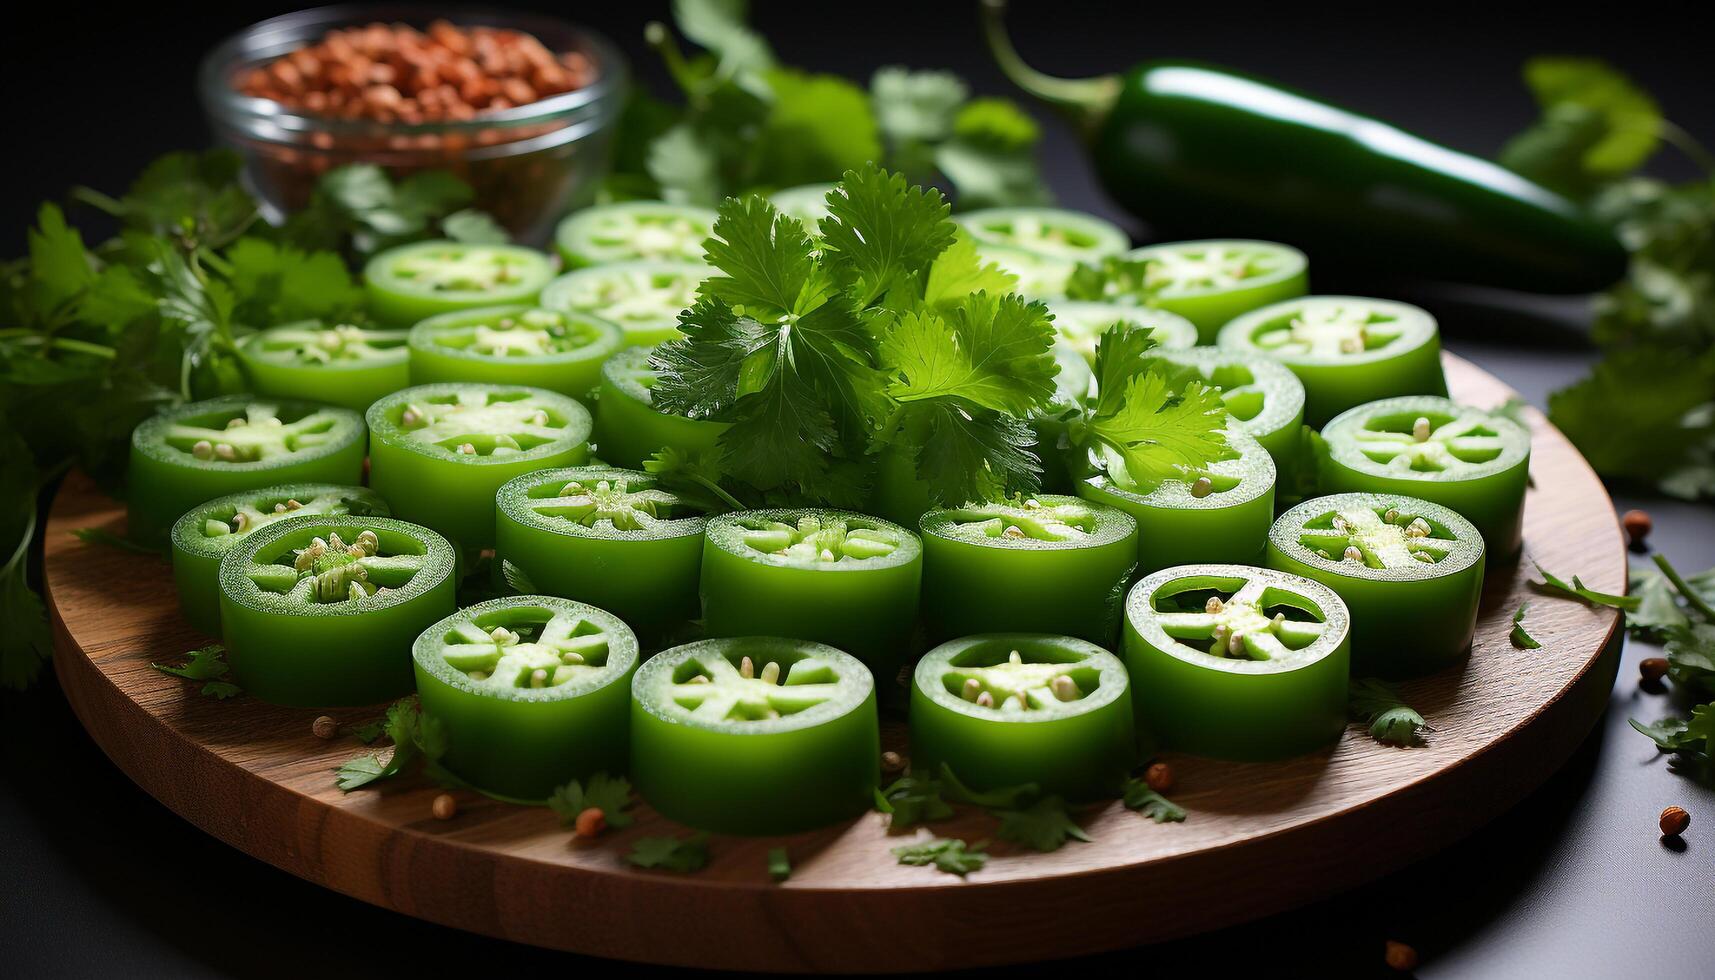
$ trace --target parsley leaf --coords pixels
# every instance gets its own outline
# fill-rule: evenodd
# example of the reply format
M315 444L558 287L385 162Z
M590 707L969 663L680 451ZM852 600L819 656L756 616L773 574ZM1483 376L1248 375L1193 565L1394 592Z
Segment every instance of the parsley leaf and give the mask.
M1093 839L1068 815L1064 800L1057 796L1047 796L1026 809L1012 809L991 811L1001 821L997 834L1001 839L1020 844L1040 852L1049 852L1059 849L1068 839L1089 842Z
M1421 715L1401 701L1394 685L1378 679L1352 680L1349 692L1349 712L1352 718L1369 726L1369 733L1376 741L1399 747L1410 747L1422 744L1421 734L1431 730Z
M1541 643L1533 638L1526 630L1523 623L1529 604L1523 602L1512 617L1512 628L1510 634L1510 641L1514 647L1521 649L1541 649Z
M1149 786L1144 779L1135 777L1127 780L1123 790L1123 801L1125 806L1158 823L1173 822L1183 822L1187 817L1186 811Z
M988 856L982 844L968 845L965 841L957 839L932 839L925 842L893 848L893 852L900 864L915 866L933 865L939 870L962 877L979 870L985 865Z
M622 777L611 776L604 772L597 772L581 783L576 779L556 788L547 800L547 804L558 816L562 825L571 825L584 810L591 808L600 809L607 827L622 828L634 822L634 816L627 811L631 804L631 787L629 781Z
M1637 608L1641 600L1636 596L1625 596L1603 593L1586 587L1576 575L1569 584L1559 577L1548 572L1533 560L1533 564L1543 579L1543 583L1531 583L1540 591L1548 591L1583 600L1588 604L1597 605L1628 611Z
M649 837L637 839L626 860L638 868L667 870L679 873L688 873L700 870L707 865L710 857L707 842L708 834L698 833L688 838L668 837Z

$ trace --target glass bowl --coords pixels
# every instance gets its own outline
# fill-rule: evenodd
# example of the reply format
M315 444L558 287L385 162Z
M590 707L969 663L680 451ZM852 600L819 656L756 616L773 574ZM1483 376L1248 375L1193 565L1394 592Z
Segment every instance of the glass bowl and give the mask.
M236 149L244 159L246 179L271 221L308 204L322 173L347 164L372 162L396 177L427 170L449 170L475 189L473 206L489 213L519 241L540 246L548 240L555 224L566 212L590 202L610 166L612 137L625 94L628 72L621 52L599 33L550 17L469 9L385 5L323 7L262 21L217 45L202 61L198 82L201 101L218 142ZM468 120L408 123L339 118L302 112L272 100L241 95L236 82L248 71L303 46L320 41L330 30L377 23L410 25L421 30L437 19L468 27L482 26L527 32L556 54L579 51L594 67L594 80L586 86L524 105L482 113Z

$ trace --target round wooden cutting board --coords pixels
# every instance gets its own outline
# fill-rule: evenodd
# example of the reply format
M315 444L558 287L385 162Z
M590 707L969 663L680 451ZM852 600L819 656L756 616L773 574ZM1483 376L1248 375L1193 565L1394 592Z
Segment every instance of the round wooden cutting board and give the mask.
M1516 802L1565 762L1606 706L1618 659L1618 613L1532 592L1526 585L1528 559L1604 592L1625 591L1626 561L1621 532L1604 487L1573 447L1534 410L1527 410L1534 441L1522 568L1491 571L1472 657L1462 670L1403 685L1404 696L1434 727L1425 747L1402 750L1377 744L1356 724L1327 751L1275 764L1233 764L1169 755L1179 780L1170 797L1190 812L1184 823L1158 825L1112 802L1081 816L1092 839L1044 855L993 844L988 866L966 878L896 863L889 850L929 830L890 834L882 814L790 838L712 838L709 867L690 875L632 870L623 858L638 837L688 833L639 805L637 824L589 842L576 840L546 808L509 805L464 792L455 819L435 820L429 806L438 789L417 776L342 795L332 772L365 747L348 737L323 742L310 732L316 711L276 708L243 696L220 702L200 695L196 686L148 667L208 642L179 619L168 565L161 558L79 541L70 531L88 526L121 533L125 511L78 474L65 481L47 524L45 577L56 637L55 667L76 715L115 763L155 798L217 838L305 879L405 914L506 939L608 957L727 969L857 971L967 967L1089 953L1219 927L1307 902L1384 874L1455 840ZM1512 392L1464 360L1445 357L1449 383L1459 401L1493 407ZM932 832L972 840L993 837L993 818L964 811ZM1528 627L1542 649L1516 650L1508 640L1513 612L1528 598ZM767 874L767 851L782 845L791 857L791 880L774 885ZM372 721L375 709L335 712L342 722ZM904 726L894 723L885 738L903 748Z

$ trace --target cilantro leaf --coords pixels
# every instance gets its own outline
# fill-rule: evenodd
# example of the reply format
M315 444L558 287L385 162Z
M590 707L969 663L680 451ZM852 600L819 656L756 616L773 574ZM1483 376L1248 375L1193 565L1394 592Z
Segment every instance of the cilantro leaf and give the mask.
M747 25L748 3L743 0L674 0L673 13L676 24L686 37L715 54L719 60L719 71L726 76L743 72L756 72L773 66L775 59L767 41Z
M229 682L219 681L211 681L201 686L200 693L204 696L219 700L225 700L242 693L242 689L236 685Z
M946 71L913 71L897 66L887 66L877 70L870 81L870 98L879 130L887 148L889 162L892 167L914 177L932 178L935 163L934 147L952 135L956 113L969 96L968 86L958 76Z
M355 757L343 764L336 772L336 787L346 793L391 775L394 770L389 763L384 763L379 754L369 753ZM397 758L400 753L396 750L393 758Z
M1098 388L1097 405L1081 424L1079 441L1099 451L1106 461L1109 477L1122 487L1147 492L1161 483L1235 454L1222 431L1227 423L1227 412L1217 390L1192 380L1176 395L1169 388L1164 374L1148 369L1141 355L1154 344L1143 326L1124 322L1109 329L1098 340L1095 370Z
M781 214L768 199L756 195L727 199L720 205L712 236L705 244L708 262L725 274L707 278L699 289L700 295L715 297L755 318L769 322L783 315L802 315L826 300L834 284L814 260L815 246L799 221Z
M941 783L934 778L916 774L906 774L876 794L877 809L890 815L890 827L900 829L947 818L953 815L953 809L942 796Z
M1049 852L1059 849L1068 839L1089 842L1093 839L1068 815L1064 800L1057 796L1047 796L1025 809L996 810L992 813L1001 820L997 834L1001 839L1020 844L1040 852Z
M1400 747L1410 747L1422 744L1422 732L1432 731L1420 714L1402 702L1394 685L1378 679L1371 678L1352 681L1349 691L1349 713L1353 719L1368 725L1371 736L1379 742Z
M1510 641L1514 647L1521 649L1541 649L1541 643L1533 638L1526 630L1523 623L1529 605L1528 602L1521 604L1512 618L1512 628L1510 634Z
M1135 777L1127 780L1124 787L1122 798L1125 806L1158 823L1173 822L1183 822L1187 817L1186 811L1149 786L1144 779Z
M1701 356L1689 356L1683 351L1659 345L1612 351L1582 380L1549 396L1549 420L1572 440L1596 470L1607 477L1649 482L1666 480L1715 448L1715 398L1715 349L1706 349ZM1711 493L1711 484L1703 486L1702 495ZM1709 309L1715 312L1715 297L1712 293Z
M547 804L558 816L562 825L571 825L584 810L591 808L600 809L607 827L622 828L634 822L634 816L627 811L631 805L631 787L629 781L622 777L611 776L604 772L592 774L584 783L574 780L556 788L547 800Z
M956 506L970 501L999 499L1014 494L1034 494L1040 486L1041 460L1032 450L1038 436L1026 421L991 410L968 409L952 402L927 402L913 407L907 421L915 419L925 434L919 448L912 455L919 478L927 482L933 499L942 506Z
M1013 292L1018 278L994 263L983 261L974 239L965 234L960 234L931 264L923 295L924 305L946 316L970 295L980 291L1000 296Z
M847 171L837 189L828 196L829 214L818 223L828 269L853 291L858 307L864 307L907 281L921 276L937 256L951 244L955 234L947 203L937 189L909 185L905 176L871 165Z
M956 192L956 206L960 211L991 207L1046 205L1053 200L1033 151L1041 133L1033 120L1008 99L976 99L961 108L953 123L953 137L940 145L934 155L935 165L944 173Z
M1635 719L1629 719L1630 726L1654 741L1659 752L1673 754L1672 766L1675 771L1708 785L1715 786L1715 703L1694 706L1689 718L1668 717L1651 724L1644 724Z
M1693 691L1700 691L1706 695L1715 695L1715 623L1696 623L1681 627L1674 627L1664 631L1664 653L1669 665L1668 675L1677 686Z
M342 257L330 252L307 253L290 245L282 245L248 236L234 243L222 256L229 269L225 279L241 302L235 305L234 319L249 326L263 328L298 320L335 317L353 312L363 301L363 291L354 282Z
M892 852L903 865L919 866L934 865L938 870L963 877L984 867L988 856L981 844L967 845L965 841L957 839L932 839L924 842L894 848Z
M1065 290L1067 299L1108 302L1130 302L1145 303L1151 299L1154 291L1149 282L1152 260L1127 258L1123 256L1108 256L1095 263L1079 263L1068 278Z
M1579 599L1589 604L1603 606L1628 611L1637 608L1641 600L1636 596L1625 596L1603 593L1586 587L1576 575L1569 584L1559 577L1548 572L1533 560L1532 564L1543 578L1543 583L1531 583L1540 591L1548 591Z
M881 343L881 359L895 375L887 390L902 404L937 398L954 398L977 407L1022 416L1046 402L1054 393L1053 377L1060 370L1051 353L1054 333L1046 306L1016 295L994 296L978 291L957 307L950 323L933 312L907 312L897 319Z
M1632 635L1647 638L1660 636L1663 631L1676 627L1689 626L1689 619L1678 603L1678 594L1666 577L1655 569L1630 569L1628 593L1638 599L1637 608L1626 611L1626 628Z
M648 837L638 839L626 859L634 866L646 869L659 869L682 873L696 872L706 866L709 860L708 834L698 833L688 838L668 837Z
M187 655L192 658L189 662L180 666L171 666L155 663L149 664L152 668L165 673L191 680L214 680L225 677L230 669L224 658L224 647L219 644L211 644L192 651Z
M764 73L764 81L771 95L769 111L752 149L756 171L767 176L767 184L788 186L825 181L831 174L839 174L881 158L881 144L868 96L863 89L842 77L777 67Z
M1613 67L1597 59L1563 57L1537 57L1525 65L1525 78L1544 114L1537 124L1508 143L1501 153L1502 164L1553 189L1581 198L1601 182L1625 175L1644 163L1656 150L1663 121L1656 101Z
M384 763L379 753L364 753L349 760L336 771L336 786L345 793L401 773L414 761L426 753L432 761L444 753L444 730L437 725L424 726L416 698L412 696L397 701L389 706L382 724L382 732L393 742L393 751ZM425 751L425 727L430 730L426 746L433 751Z
M985 791L973 790L962 781L947 763L942 762L939 769L939 775L949 797L955 801L988 808L1007 809L1020 809L1041 794L1037 783L1026 783L1013 786L998 787Z

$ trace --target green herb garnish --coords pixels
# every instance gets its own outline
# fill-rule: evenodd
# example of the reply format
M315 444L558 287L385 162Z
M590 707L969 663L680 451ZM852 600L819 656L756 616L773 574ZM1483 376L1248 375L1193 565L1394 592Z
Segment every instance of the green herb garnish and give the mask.
M1510 642L1518 649L1541 649L1541 643L1533 638L1526 630L1523 624L1529 605L1528 603L1522 603L1512 618L1512 628L1510 634Z
M1160 793L1148 786L1144 779L1135 777L1127 780L1123 790L1123 801L1125 806L1159 823L1172 822L1183 822L1187 815L1184 809L1173 803Z
M688 838L668 837L650 837L638 839L626 859L634 866L646 869L658 869L682 873L690 873L700 870L707 865L710 857L707 841L707 834L698 833Z
M981 869L986 863L988 856L981 843L970 845L960 839L932 839L925 842L894 848L893 853L901 864L915 866L932 865L941 871L963 877L970 873Z
M1352 681L1349 691L1349 712L1352 718L1367 725L1370 735L1379 742L1400 747L1414 747L1422 744L1422 733L1431 731L1421 714L1404 703L1393 685L1378 679L1371 678Z
M992 814L1000 820L997 836L1001 839L1020 844L1040 852L1049 852L1059 849L1068 839L1091 843L1092 838L1072 819L1063 800L1057 796L1049 796L1024 809L992 810Z
M559 818L562 825L567 826L574 824L579 814L592 807L601 810L606 827L623 828L634 822L634 816L627 811L631 805L631 786L628 780L603 773L595 773L582 783L576 779L556 788L548 798L547 804Z

